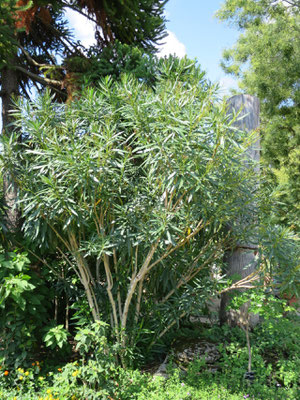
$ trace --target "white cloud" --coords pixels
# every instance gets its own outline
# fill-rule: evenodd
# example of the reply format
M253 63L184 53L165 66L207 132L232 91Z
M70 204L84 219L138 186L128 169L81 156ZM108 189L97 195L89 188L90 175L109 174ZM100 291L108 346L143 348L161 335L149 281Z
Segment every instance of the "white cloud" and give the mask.
M180 42L174 33L170 31L167 31L167 36L163 40L161 44L159 45L157 53L158 57L162 57L174 54L180 58L183 58L186 54L186 49L184 44Z
M68 21L71 27L74 31L75 37L78 41L79 39L85 48L96 44L95 35L95 27L94 23L82 15L77 12L68 8L65 14Z

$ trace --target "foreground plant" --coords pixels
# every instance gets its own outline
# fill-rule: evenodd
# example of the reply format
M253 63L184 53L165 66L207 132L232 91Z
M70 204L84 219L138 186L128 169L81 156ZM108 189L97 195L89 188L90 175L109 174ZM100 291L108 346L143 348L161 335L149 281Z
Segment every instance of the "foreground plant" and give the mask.
M42 340L41 335L41 331L43 327L47 322L51 299L52 295L46 287L45 282L47 275L42 271L39 275L35 269L31 268L28 254L17 251L9 252L0 247L0 363L4 362L7 368L24 366L24 362L28 363L28 361L39 347Z
M234 244L235 238L250 234L254 219L253 202L256 195L255 175L251 168L246 168L243 160L249 140L244 133L230 128L232 121L228 120L225 104L217 102L214 88L205 81L203 73L190 61L171 58L160 63L154 90L125 74L119 83L107 78L96 88L85 90L77 100L68 105L57 104L47 93L32 103L24 102L16 113L24 139L18 150L9 142L3 159L5 168L16 167L24 223L23 232L36 246L63 258L83 286L93 321L100 321L100 312L122 346L121 357L136 343L150 347L167 333L180 319L192 312L197 313L211 295L217 290L215 269L222 264L223 252ZM247 226L247 232L234 229L235 237L227 229L229 223L233 227L238 219L240 226Z

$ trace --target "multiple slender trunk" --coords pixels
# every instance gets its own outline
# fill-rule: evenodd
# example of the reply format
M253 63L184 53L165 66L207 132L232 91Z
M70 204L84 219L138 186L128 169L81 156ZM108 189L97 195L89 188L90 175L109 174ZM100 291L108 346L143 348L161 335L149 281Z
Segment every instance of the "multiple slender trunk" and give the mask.
M135 272L132 277L129 285L127 295L122 309L119 297L117 300L118 306L112 294L113 282L109 262L109 258L105 255L103 260L106 274L107 290L108 296L112 309L112 318L114 327L118 331L121 327L123 334L126 329L129 309L133 296L137 293L137 300L135 316L135 323L138 320L140 311L143 283L146 276L152 267L159 262L152 262L153 257L159 242L155 242L149 251L140 270ZM16 70L8 67L2 69L1 73L2 121L2 134L8 136L13 132L11 111L13 107L12 99L18 95L18 74ZM19 230L20 215L17 206L18 191L14 171L4 173L3 180L4 201L6 212L6 219L5 221L8 232L15 233ZM78 271L82 281L93 316L94 320L100 320L99 310L94 291L94 285L93 278L88 266L76 247L77 243L75 237L69 237L71 247L77 262ZM233 275L235 272L241 274L243 278L255 270L254 249L247 246L247 250L244 250L245 245L240 245L236 250L226 253L226 260L228 264L228 275ZM241 95L230 99L230 107L236 110L242 105L244 105L244 114L249 114L242 122L243 126L238 126L249 131L258 128L259 105L258 100L249 96ZM225 311L228 303L228 296L226 292L222 296L220 315L221 323L230 321L231 315ZM250 149L249 158L259 159L259 141ZM190 279L190 276L182 278L177 287L179 287ZM164 256L159 259L160 261L174 251L172 248L171 252L167 250ZM181 247L184 243L179 243L176 248ZM196 231L198 231L202 228L201 223ZM244 266L252 264L247 270ZM242 318L242 311L239 318Z

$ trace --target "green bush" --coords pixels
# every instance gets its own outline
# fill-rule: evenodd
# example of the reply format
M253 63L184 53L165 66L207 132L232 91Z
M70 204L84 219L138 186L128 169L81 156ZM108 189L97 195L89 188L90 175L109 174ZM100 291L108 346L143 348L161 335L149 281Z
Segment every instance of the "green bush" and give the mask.
M108 77L99 82L98 87L84 89L79 98L66 105L56 103L47 92L33 103L24 101L16 113L19 127L24 133L23 143L5 143L6 152L3 156L4 168L17 168L20 185L20 206L23 217L23 232L28 241L46 252L60 252L70 265L74 278L80 277L77 287L82 283L85 297L94 321L102 319L110 325L110 335L122 345L122 357L127 349L134 349L134 354L144 354L160 341L167 332L177 325L180 318L199 311L218 286L212 270L222 263L224 249L236 241L238 233L228 233L228 223L237 220L246 220L249 232L253 213L252 202L259 194L254 190L255 170L245 167L243 159L250 140L245 133L231 128L233 121L229 119L225 103L218 101L216 90L204 77L204 73L192 60L171 58L158 62L154 88L130 75L123 74L117 82Z
M42 342L41 331L43 327L47 322L51 296L49 296L49 291L45 283L45 274L41 270L38 274L30 263L27 253L16 251L12 252L8 252L1 249L0 252L0 338L0 363L9 369L12 366L17 367L22 366L25 360L28 364L29 359L38 349Z

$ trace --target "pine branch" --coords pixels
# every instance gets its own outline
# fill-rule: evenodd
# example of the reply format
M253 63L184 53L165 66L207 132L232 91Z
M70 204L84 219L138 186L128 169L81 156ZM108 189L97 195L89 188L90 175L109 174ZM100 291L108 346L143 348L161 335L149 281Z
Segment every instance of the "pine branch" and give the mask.
M63 69L63 67L55 64L43 64L39 63L33 59L30 55L23 47L24 46L19 45L19 47L22 51L25 56L30 64L39 68L49 68L54 67L58 69Z
M63 84L63 81L60 81L43 77L31 72L24 68L20 66L15 66L14 68L19 71L31 78L31 79L44 85L56 86L60 86L60 88Z
M68 45L73 48L75 52L80 54L81 55L86 58L83 52L79 49L77 45L73 43L57 29L53 26L50 24L48 24L47 27L50 30L55 34L58 40L62 43L66 50L71 52L70 48L66 45L69 44ZM67 44L64 42L64 39L67 43Z

